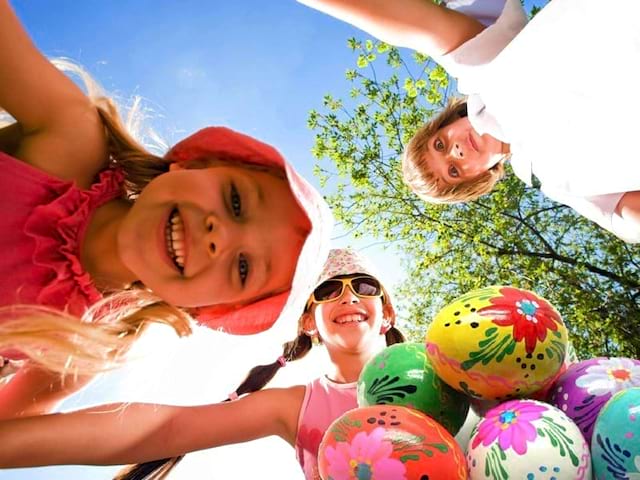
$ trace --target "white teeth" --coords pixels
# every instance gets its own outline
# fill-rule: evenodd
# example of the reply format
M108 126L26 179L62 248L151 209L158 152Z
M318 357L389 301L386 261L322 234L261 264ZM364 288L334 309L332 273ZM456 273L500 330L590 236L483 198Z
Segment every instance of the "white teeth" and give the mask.
M169 256L180 269L184 268L185 258L184 225L177 208L171 214L166 227L166 236L167 248Z
M366 320L366 316L362 314L348 314L346 315L342 315L336 318L334 321L339 324L343 324L359 322L364 321Z

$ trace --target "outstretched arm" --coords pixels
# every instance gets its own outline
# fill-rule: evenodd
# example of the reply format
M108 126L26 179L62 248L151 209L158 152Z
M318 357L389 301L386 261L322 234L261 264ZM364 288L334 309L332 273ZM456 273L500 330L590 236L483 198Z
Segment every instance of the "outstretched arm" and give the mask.
M53 373L34 366L23 366L15 374L7 383L0 386L0 419L6 419L44 414L53 410L59 402L85 385L91 379L87 377L79 378L69 378L62 379L59 374Z
M12 148L14 156L60 178L78 181L80 185L88 187L99 169L104 168L107 157L106 143L102 123L93 104L73 82L50 63L37 49L23 28L7 0L0 0L0 106L12 115L21 125L20 144Z
M185 407L145 404L121 404L105 405L71 413L50 415L0 422L0 468L65 464L91 464L98 465L139 463L156 459L176 456L197 450L228 444L247 441L271 435L278 435L293 444L295 438L297 418L304 394L304 386L286 389L272 389L256 392L236 401L203 406Z
M298 0L299 2L345 21L371 34L387 43L402 47L407 47L431 55L442 55L455 49L482 31L484 26L471 17L435 4L430 0Z

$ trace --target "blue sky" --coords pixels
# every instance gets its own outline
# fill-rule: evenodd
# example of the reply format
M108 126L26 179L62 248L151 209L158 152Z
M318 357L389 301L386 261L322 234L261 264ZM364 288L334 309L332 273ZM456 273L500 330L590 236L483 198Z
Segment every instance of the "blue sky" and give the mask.
M137 1L133 2L61 1L53 3L41 0L13 1L16 9L39 46L49 55L68 56L84 65L110 90L126 95L133 93L143 94L164 118L153 121L170 141L178 140L183 134L210 124L224 124L257 136L276 145L307 174L312 164L309 152L313 134L306 129L306 114L310 108L318 106L324 92L343 90L343 71L351 62L350 53L345 47L347 37L355 33L350 27L290 1L263 2L257 1L215 2L194 1L168 2Z
M292 0L180 1L138 1L12 0L14 7L38 46L48 55L69 57L85 66L108 90L125 98L133 94L143 95L152 111L151 123L170 145L195 129L210 125L226 125L250 134L275 145L313 184L318 184L312 176L313 160L310 153L314 135L306 126L307 112L320 107L324 93L347 97L349 85L344 79L344 70L354 66L354 58L346 46L346 38L365 35L351 27L300 5ZM105 401L130 400L129 389L134 385L137 396L166 402L215 401L252 365L252 359L244 358L224 381L211 369L212 384L225 385L203 393L202 381L189 381L189 375L182 375L178 384L154 373L120 374L109 376L67 404L67 408ZM224 456L228 465L235 465L233 479L251 478L259 471L263 478L296 478L293 452L285 445L271 443L234 449L210 461L211 456L201 456L191 471L172 478L230 478L222 465ZM76 467L0 472L0 479L110 479L113 469L89 469ZM402 278L396 263L378 248L367 250L389 274L388 284ZM293 473L285 474L284 465L269 468L261 463L256 452L267 452L270 464L288 461ZM184 360L186 347L167 347L176 358ZM177 390L198 392L191 396L170 396ZM349 236L334 242L337 247L354 242ZM231 349L232 342L218 338L210 341L223 343ZM160 390L159 385L172 384L169 392ZM143 386L154 392L152 396L142 394ZM357 244L362 247L374 241L369 239ZM165 353L159 363L166 362L170 355ZM245 469L237 465L244 460Z

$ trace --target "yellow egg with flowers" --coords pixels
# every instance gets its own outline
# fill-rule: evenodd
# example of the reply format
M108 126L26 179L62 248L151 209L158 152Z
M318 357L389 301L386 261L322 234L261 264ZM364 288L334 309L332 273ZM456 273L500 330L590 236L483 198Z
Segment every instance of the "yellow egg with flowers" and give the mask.
M427 355L437 375L452 387L478 399L502 400L526 396L547 386L555 377L563 364L568 344L567 330L560 315L551 304L533 292L508 286L492 286L470 292L456 299L440 311L429 326L426 336L426 347Z

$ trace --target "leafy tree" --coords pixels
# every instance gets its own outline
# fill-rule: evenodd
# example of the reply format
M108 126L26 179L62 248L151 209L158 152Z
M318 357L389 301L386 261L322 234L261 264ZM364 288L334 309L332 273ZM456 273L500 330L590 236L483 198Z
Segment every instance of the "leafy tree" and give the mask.
M533 290L553 303L562 314L577 350L582 357L598 355L625 355L640 358L640 265L637 260L640 249L626 244L568 208L544 197L537 188L528 188L510 172L493 193L468 204L445 206L426 204L408 190L401 180L400 161L402 151L415 130L443 106L450 95L455 94L455 86L445 71L425 55L414 53L409 56L386 44L372 40L361 41L351 38L347 45L354 53L357 68L346 70L346 80L351 84L350 97L341 99L326 94L321 111L310 111L308 124L316 133L313 153L318 160L314 172L333 193L327 197L343 227L358 236L373 236L395 247L401 258L409 278L400 289L398 296L408 317L406 321L416 337L441 307L462 293L491 284L505 284Z

